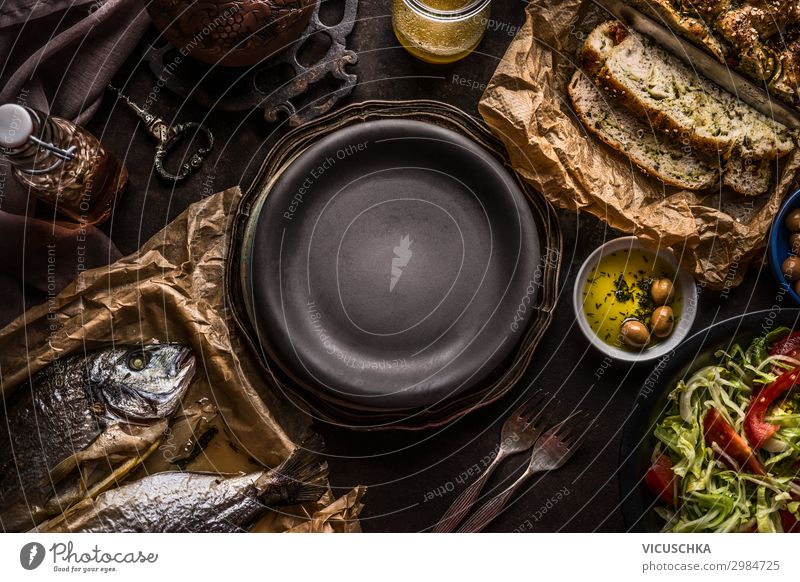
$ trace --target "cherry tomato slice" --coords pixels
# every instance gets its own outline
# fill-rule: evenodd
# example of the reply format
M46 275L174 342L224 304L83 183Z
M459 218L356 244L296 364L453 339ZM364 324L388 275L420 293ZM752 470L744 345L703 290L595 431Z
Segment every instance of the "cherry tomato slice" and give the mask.
M778 431L779 427L764 420L768 411L776 399L796 384L800 375L800 369L795 369L784 373L772 383L764 388L754 396L746 412L744 424L744 430L750 445L758 449Z
M704 432L706 444L710 447L714 443L739 465L736 469L748 470L757 475L765 475L766 471L757 458L745 439L741 437L716 409L711 408L707 411L704 421Z
M673 463L667 454L661 454L654 462L647 471L644 478L645 483L652 493L672 506L676 505L675 494L677 481L677 477L673 471Z

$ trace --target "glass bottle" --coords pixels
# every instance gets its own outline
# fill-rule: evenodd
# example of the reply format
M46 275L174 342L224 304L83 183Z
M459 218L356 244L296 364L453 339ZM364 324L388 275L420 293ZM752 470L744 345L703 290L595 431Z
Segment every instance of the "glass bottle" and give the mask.
M393 28L398 39L404 48L415 57L430 63L450 63L465 57L473 51L482 40L490 18L491 0L393 0Z
M58 212L84 224L96 224L105 220L111 213L115 199L125 188L128 176L127 169L88 131L65 119L48 115L28 107L14 104L0 105L0 149L13 168L13 176L34 195L55 208Z

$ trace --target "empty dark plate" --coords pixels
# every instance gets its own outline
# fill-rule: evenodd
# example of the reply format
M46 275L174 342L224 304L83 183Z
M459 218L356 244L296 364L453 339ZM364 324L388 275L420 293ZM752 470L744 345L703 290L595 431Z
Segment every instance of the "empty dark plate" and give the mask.
M651 430L669 407L667 399L669 393L678 383L702 367L718 363L719 359L713 354L719 349L728 349L735 343L746 344L769 329L784 326L794 329L800 328L800 309L775 309L749 313L719 322L693 335L682 343L668 358L661 361L645 382L626 421L620 448L620 484L623 512L627 530L642 532L658 532L663 528L663 522L653 510L659 502L644 484L643 477L649 467L651 455L656 442Z
M514 177L477 143L453 131L418 121L391 119L351 125L326 136L303 152L276 177L265 196L255 203L245 235L242 269L243 293L252 324L268 354L292 380L338 400L376 409L405 409L431 405L475 387L512 352L524 333L538 290L536 273L540 258L537 230L529 206Z

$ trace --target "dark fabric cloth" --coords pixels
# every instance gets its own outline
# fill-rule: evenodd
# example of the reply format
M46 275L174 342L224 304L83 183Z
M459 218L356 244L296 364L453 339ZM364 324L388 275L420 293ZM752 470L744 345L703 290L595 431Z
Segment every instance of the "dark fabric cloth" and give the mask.
M108 82L138 44L150 21L141 0L11 0L0 5L0 55L5 55L0 71L0 103L15 102L84 124L89 120L98 108ZM0 327L20 314L26 303L42 301L58 292L82 270L107 264L119 258L120 253L104 233L93 227L81 229L54 216L49 219L31 217L36 207L36 200L15 181L7 164L0 161L0 285L5 301L0 302ZM25 287L31 291L23 302Z

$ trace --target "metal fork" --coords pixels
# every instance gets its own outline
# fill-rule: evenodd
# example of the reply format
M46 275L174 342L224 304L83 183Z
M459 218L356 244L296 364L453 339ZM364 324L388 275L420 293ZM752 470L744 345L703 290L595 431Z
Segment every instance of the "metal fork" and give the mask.
M508 500L522 483L536 473L558 469L565 464L578 448L582 434L578 434L580 426L568 422L580 412L576 412L547 431L536 444L531 455L531 460L525 472L504 491L491 499L478 509L474 514L457 532L480 532L501 512Z
M489 465L472 484L463 491L443 516L433 531L437 533L452 532L470 510L484 485L495 469L507 456L529 450L540 436L548 422L542 406L545 400L550 396L546 393L538 392L514 411L503 425L498 453Z

